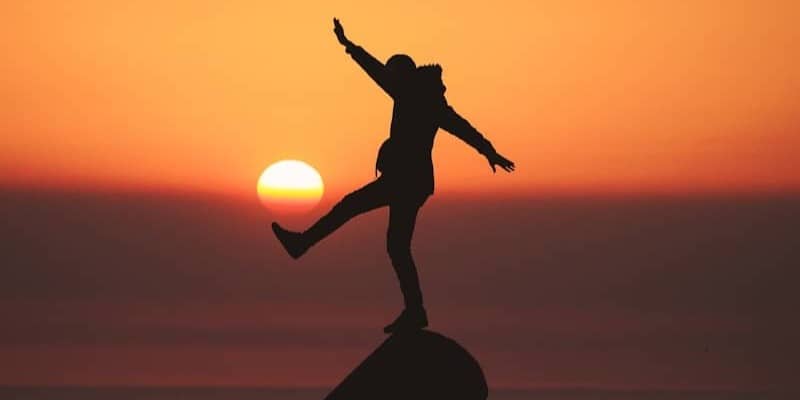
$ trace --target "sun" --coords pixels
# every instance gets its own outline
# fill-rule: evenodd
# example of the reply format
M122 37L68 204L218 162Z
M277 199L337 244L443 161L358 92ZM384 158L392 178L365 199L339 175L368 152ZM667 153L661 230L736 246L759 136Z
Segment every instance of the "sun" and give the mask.
M284 213L295 213L306 212L314 208L322 196L324 189L323 181L318 171L305 162L297 160L283 160L274 163L267 167L258 179L257 190L260 201L268 210Z

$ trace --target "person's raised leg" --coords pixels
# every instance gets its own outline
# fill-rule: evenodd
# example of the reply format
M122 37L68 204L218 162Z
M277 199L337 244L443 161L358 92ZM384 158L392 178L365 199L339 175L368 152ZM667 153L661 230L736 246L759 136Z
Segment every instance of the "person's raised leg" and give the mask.
M273 231L283 246L294 259L301 256L312 246L336 230L350 219L360 214L388 204L384 182L378 179L347 195L339 202L325 215L316 222L308 229L302 233L289 231L274 222L272 226Z
M425 199L417 200L406 200L390 203L390 209L389 226L387 234L387 249L394 269L399 281L404 300L405 309L395 321L385 327L384 332L389 333L412 329L421 329L428 325L427 316L423 304L423 299L416 267L411 252L411 245L417 214Z

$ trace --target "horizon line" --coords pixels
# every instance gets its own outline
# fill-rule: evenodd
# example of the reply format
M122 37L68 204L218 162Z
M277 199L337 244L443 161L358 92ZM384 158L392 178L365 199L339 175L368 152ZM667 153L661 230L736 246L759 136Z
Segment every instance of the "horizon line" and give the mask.
M672 198L679 199L748 198L791 198L800 197L800 188L708 188L704 189L646 188L635 189L618 187L601 189L597 187L561 186L544 185L537 187L532 187L525 191L497 190L492 192L468 188L450 188L437 190L433 196L449 199L473 199L500 198L512 200L559 198L570 199L582 198L589 199L645 199L649 198L664 199ZM259 202L256 190L251 194L216 188L207 188L191 185L145 184L63 184L46 183L40 184L0 181L0 192L44 193L112 195L117 194L142 195L158 195L168 197L206 197L225 198L233 200L241 200L252 198L254 202ZM350 190L338 186L325 191L319 203L326 204L335 201L342 195L347 194Z

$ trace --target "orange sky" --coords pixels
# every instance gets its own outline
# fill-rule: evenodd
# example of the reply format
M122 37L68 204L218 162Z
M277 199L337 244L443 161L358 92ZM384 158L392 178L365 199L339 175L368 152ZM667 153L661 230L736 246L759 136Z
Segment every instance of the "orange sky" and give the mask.
M800 89L800 6L797 1L687 2L657 1L613 1L600 6L590 1L462 2L320 2L80 1L2 1L0 13L0 182L19 184L162 186L254 194L257 177L268 164L282 158L300 158L317 167L333 193L351 189L372 177L374 151L388 132L392 103L346 56L331 32L331 16L340 17L350 38L383 59L396 52L408 52L420 63L441 62L450 103L493 141L499 150L519 164L516 174L493 177L483 159L451 136L441 133L434 155L439 190L474 190L488 184L492 192L533 192L555 188L575 190L672 191L800 189L800 173L794 168L800 147L798 100Z

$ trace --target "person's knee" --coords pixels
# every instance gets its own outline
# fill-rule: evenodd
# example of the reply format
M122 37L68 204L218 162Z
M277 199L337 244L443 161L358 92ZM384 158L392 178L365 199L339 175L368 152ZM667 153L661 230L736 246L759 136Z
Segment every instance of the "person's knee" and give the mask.
M352 193L346 195L337 203L333 207L333 211L340 213L350 214L356 206L357 200L356 196Z
M341 207L345 207L350 206L354 204L356 200L356 196L354 193L350 193L346 195L345 195L337 205Z

